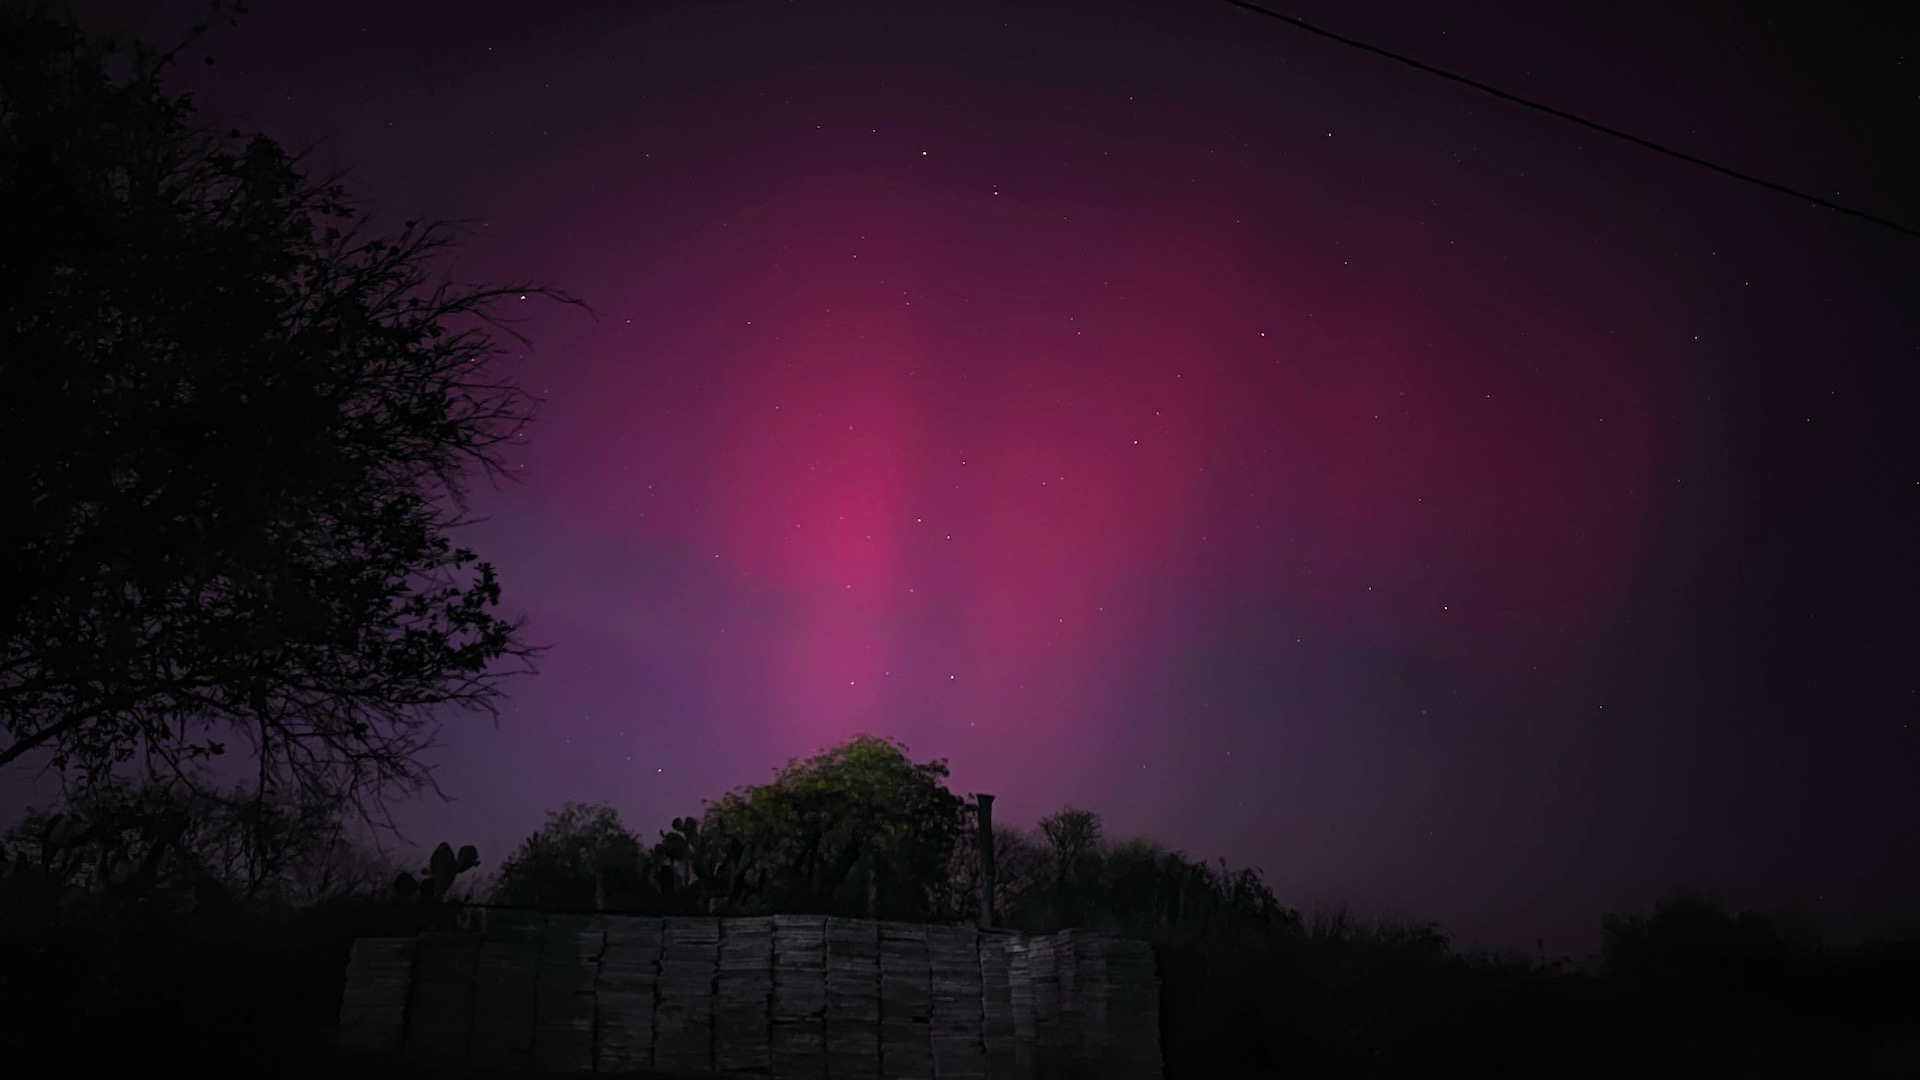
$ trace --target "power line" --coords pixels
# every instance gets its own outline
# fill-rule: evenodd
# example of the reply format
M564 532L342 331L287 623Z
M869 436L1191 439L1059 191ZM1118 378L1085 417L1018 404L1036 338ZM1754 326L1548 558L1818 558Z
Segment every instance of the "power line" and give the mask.
M1758 177L1497 88L1462 75L1439 68L1378 46L1342 35L1294 17L1270 10L1246 0L1222 0L1227 4L1286 24L1295 28L1471 88L1501 99L1715 172L1731 178L1803 200L1823 208L1867 221L1913 237L1920 237L1918 229L1778 183Z

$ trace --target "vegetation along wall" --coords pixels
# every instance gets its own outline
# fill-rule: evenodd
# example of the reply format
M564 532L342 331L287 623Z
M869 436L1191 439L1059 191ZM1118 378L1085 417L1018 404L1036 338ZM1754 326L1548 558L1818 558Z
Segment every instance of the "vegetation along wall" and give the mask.
M816 1080L1033 1080L1065 1074L1096 1074L1104 1080L1159 1080L1158 989L1151 947L1098 931L1072 930L1046 936L811 916L731 918L570 915L491 910L468 930L356 941L348 969L338 1039L345 1049L403 1056L439 1069L604 1073L737 1073Z

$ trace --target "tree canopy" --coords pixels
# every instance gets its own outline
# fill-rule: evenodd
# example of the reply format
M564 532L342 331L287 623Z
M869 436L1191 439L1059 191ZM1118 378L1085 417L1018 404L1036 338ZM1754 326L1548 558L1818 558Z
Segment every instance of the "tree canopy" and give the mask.
M0 766L39 751L71 775L97 779L130 760L183 776L239 739L258 757L259 786L343 793L356 805L431 782L420 756L445 710L490 710L502 679L533 656L520 625L500 615L501 586L491 565L453 539L471 476L502 471L501 450L531 415L531 401L500 372L503 304L545 291L522 285L461 285L434 273L452 237L442 225L411 223L391 236L370 228L339 184L315 179L273 140L221 130L161 85L167 59L143 48L102 45L58 17L0 10L0 359L0 592Z
M719 914L822 913L919 921L971 920L980 909L976 803L949 791L945 761L914 762L898 742L862 734L812 757L791 761L767 783L743 787L709 804L701 815L674 818L650 849L605 805L567 804L505 859L493 900L505 904L567 910L648 910ZM1257 871L1198 862L1145 840L1107 842L1098 814L1070 807L1043 819L1033 832L997 827L995 905L1009 927L1034 930L1101 924L1156 939L1203 932L1211 928L1297 926L1299 917L1278 902Z
M616 811L606 805L571 803L550 815L543 827L525 840L503 861L493 898L498 903L558 910L586 910L631 909L645 905L647 853L639 837L623 826Z
M178 782L95 784L58 807L32 811L0 836L0 895L32 894L44 902L83 897L98 901L150 901L181 909L212 902L299 905L336 897L385 891L396 873L383 857L356 842L335 805L285 798L260 799L253 791L198 791Z
M703 831L723 838L738 851L734 857L767 902L780 908L899 918L924 916L933 902L928 889L943 878L964 823L964 801L944 786L949 770L943 759L914 764L900 743L862 734L814 757L792 761L769 782L731 792L709 807L701 821Z
M650 850L623 826L614 810L603 805L568 804L518 847L504 862L494 899L501 903L579 910L665 910L712 913L803 912L918 918L949 912L949 865L967 820L966 803L946 789L944 761L913 763L898 743L870 736L859 736L813 757L791 762L768 783L743 787L708 805L702 814L675 818Z

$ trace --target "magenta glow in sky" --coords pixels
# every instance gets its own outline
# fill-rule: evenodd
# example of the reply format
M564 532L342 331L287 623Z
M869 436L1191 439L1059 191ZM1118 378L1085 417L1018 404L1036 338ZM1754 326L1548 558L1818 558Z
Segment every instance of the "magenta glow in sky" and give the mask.
M1891 443L1886 359L1915 338L1890 298L1914 283L1912 252L1859 226L1198 0L1188 4L597 4L565 19L516 6L260 12L215 42L216 66L193 74L210 109L299 143L319 138L385 212L477 218L471 273L552 280L594 305L598 321L541 310L522 373L548 401L524 453L524 482L489 499L480 542L551 653L494 729L450 730L442 780L460 802L413 811L424 842L445 834L499 855L564 799L607 799L643 830L854 732L875 731L952 762L960 791L992 790L1015 823L1074 802L1194 854L1259 865L1288 902L1340 900L1441 921L1479 942L1584 946L1602 910L1644 906L1666 885L1703 882L1746 902L1802 901L1849 918L1878 918L1917 892L1874 836L1914 748L1899 639L1877 632L1914 580L1897 554L1916 534L1896 482L1912 442ZM1866 168L1709 19L1675 16L1664 47L1614 20L1449 18L1385 4L1295 13L1794 182L1851 184Z
M790 709L833 732L849 723L882 723L929 650L914 621L945 627L953 666L993 680L1038 668L1079 707L1044 722L1008 699L992 724L1067 737L1121 704L1100 693L1120 649L1148 647L1183 589L1231 589L1247 604L1285 605L1333 636L1392 636L1457 663L1563 667L1603 628L1645 547L1676 446L1673 393L1654 370L1633 370L1626 386L1605 341L1563 355L1567 371L1543 372L1509 343L1438 324L1431 309L1456 303L1442 283L1406 272L1359 272L1317 312L1261 294L1304 276L1310 251L1249 251L1218 213L1165 222L1143 236L1112 235L1125 214L1077 205L1083 219L980 207L963 230L929 226L965 193L927 157L920 186L852 208L823 196L770 222L749 209L727 225L757 238L752 250L700 272L712 285L694 385L670 385L644 366L601 387L565 439L568 453L607 447L601 497L580 502L573 484L550 485L556 512L619 537L713 558L716 577L795 606L803 623L748 667L778 673Z

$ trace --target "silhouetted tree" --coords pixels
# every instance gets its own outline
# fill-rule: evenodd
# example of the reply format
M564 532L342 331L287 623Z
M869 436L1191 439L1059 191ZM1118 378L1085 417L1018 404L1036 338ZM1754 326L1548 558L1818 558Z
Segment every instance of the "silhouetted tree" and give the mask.
M733 791L708 808L698 828L722 858L716 870L725 882L726 895L736 902L751 893L758 907L784 911L814 911L904 919L925 918L938 901L965 818L963 800L946 789L947 765L941 760L914 764L899 743L863 734L814 757L790 762L770 783Z
M1010 913L1010 924L1040 931L1095 924L1159 943L1178 941L1217 931L1260 933L1295 930L1300 926L1299 914L1279 903L1256 869L1201 863L1143 837L1114 844L1104 840L1101 817L1090 811L1069 807L1043 819L1033 835L996 836L1002 879L1001 906Z
M501 591L492 567L449 539L471 472L502 473L501 449L529 415L529 400L496 371L501 306L545 290L438 281L430 269L449 244L446 228L412 223L392 237L370 231L337 184L314 180L272 140L221 131L160 85L168 60L145 48L101 45L60 17L8 9L0 17L0 462L0 766L37 751L84 780L135 758L182 775L238 738L259 757L261 784L343 794L354 804L431 782L418 756L446 709L491 709L499 679L531 657L518 625L495 614Z
M369 893L393 881L391 865L355 842L337 804L261 797L249 790L213 792L177 781L93 784L56 807L32 810L3 836L13 871L47 899L81 897L159 899L175 907L193 906L214 896L235 902L303 905L330 898Z
M1047 922L1061 926L1085 925L1098 899L1097 894L1104 851L1103 828L1099 815L1079 808L1067 807L1041 820L1038 827L1039 838L1047 856L1048 876L1042 893L1048 913Z
M1601 970L1611 978L1625 983L1728 994L1754 991L1773 979L1791 961L1791 949L1768 918L1753 912L1732 912L1719 900L1698 890L1674 890L1657 902L1650 916L1608 917L1603 923Z
M1092 812L1070 806L1040 820L1039 831L1047 845L1056 884L1063 886L1094 872L1102 853L1103 829L1100 817Z
M1048 852L1027 832L1010 826L998 825L995 829L996 894L995 910L1009 916L1020 912L1032 896L1045 887L1049 879Z
M503 862L493 895L494 902L559 910L629 910L642 906L647 898L647 855L639 838L623 826L615 809L601 804L570 803L550 815L543 827L520 844Z
M962 800L960 825L945 878L929 885L929 917L944 922L964 922L978 919L982 871L978 829L979 823L977 798L970 796ZM1035 850L1020 830L997 824L994 828L995 896L994 911L1004 913L1036 878L1031 867Z

